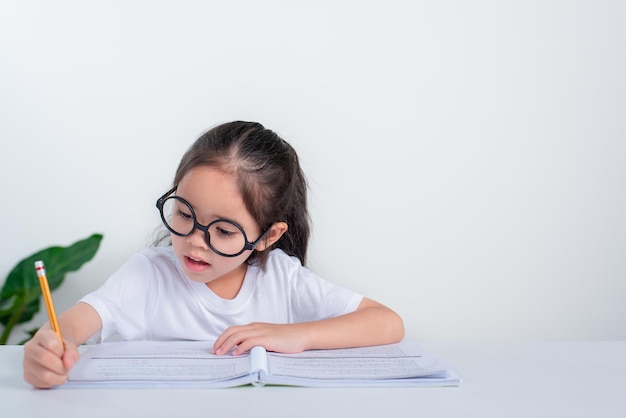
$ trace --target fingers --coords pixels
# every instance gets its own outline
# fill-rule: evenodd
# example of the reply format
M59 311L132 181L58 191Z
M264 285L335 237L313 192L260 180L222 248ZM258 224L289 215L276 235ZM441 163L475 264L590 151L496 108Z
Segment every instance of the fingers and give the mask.
M260 323L252 323L247 325L229 327L216 341L213 348L212 354L223 355L231 352L232 355L240 355L256 346L263 346L269 351L273 351L287 353L294 353L303 351L307 345L303 335L307 333L304 324L282 324Z
M260 328L261 324L252 324L241 326L232 326L226 329L215 342L212 352L213 354L222 355L226 354L230 352L233 355L239 355L246 352L256 345L259 345L258 338L263 332Z
M76 360L77 350L75 346L66 354L63 345L58 339L55 333L49 330L40 330L24 347L24 357L23 364L25 381L37 388L48 388L65 383L67 380L67 373ZM63 359L67 356L67 360Z
M236 335L240 326L233 326L226 329L218 338L214 344L213 348L212 353L218 355L222 355L226 354L232 350L237 344L237 339Z
M78 349L74 344L68 342L64 342L65 350L62 357L62 361L67 371L69 371L76 363L79 360L80 356Z

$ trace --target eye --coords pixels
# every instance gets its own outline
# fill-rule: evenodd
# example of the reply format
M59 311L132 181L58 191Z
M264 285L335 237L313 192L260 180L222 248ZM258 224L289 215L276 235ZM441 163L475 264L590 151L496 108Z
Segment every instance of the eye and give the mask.
M192 219L192 215L191 214L186 212L181 209L177 209L176 213L177 217L178 217L184 220L188 220Z
M229 230L228 230L222 227L218 226L215 229L220 236L227 237L231 237L237 234L238 232L239 231Z

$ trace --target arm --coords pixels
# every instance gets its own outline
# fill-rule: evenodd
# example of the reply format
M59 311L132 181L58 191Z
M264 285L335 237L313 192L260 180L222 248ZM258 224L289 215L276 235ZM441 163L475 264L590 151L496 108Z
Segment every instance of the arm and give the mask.
M258 345L264 346L267 350L286 353L294 353L312 349L321 349L344 348L394 343L400 341L404 336L404 328L402 319L392 310L377 302L364 297L358 307L354 312L329 319L291 324L252 323L247 325L230 327L216 340L213 351L216 354L225 354L234 348L232 355L238 355Z
M59 324L64 343L60 342L48 323L44 324L24 347L24 357L23 364L25 381L38 388L47 388L64 383L67 379L68 372L79 359L78 347L102 327L100 316L90 305L83 303L78 303L59 316Z

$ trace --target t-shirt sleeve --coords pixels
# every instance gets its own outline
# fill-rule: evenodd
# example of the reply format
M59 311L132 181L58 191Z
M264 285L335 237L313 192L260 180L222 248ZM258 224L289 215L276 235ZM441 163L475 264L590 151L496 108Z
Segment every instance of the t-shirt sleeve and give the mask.
M364 296L360 294L324 279L305 267L299 266L292 283L292 292L291 296L292 312L292 317L295 322L300 322L327 319L356 311Z
M141 339L145 332L146 317L149 307L153 285L150 272L152 268L150 260L142 252L133 257L125 264L108 278L106 282L95 291L83 297L80 301L89 304L98 312L102 322L102 328L99 334L93 336L89 341L96 342L101 342L113 335L118 334L125 340L132 340Z

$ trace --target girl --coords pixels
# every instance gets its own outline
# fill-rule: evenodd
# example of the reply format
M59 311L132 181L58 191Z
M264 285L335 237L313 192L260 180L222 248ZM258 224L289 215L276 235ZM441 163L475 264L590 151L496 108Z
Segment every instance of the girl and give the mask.
M324 280L304 267L309 236L309 221L306 202L307 186L294 149L271 130L253 122L232 122L215 127L200 137L183 156L175 176L172 189L157 200L157 208L171 238L171 245L146 249L133 257L94 292L86 296L58 318L65 344L60 342L46 323L24 347L24 379L35 387L46 388L65 383L69 371L79 358L77 347L88 340L101 341L116 333L127 340L214 340L213 353L238 355L259 344L270 351L293 353L311 349L326 349L395 343L404 337L403 323L399 316L381 304Z

